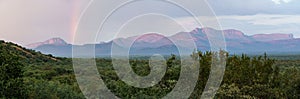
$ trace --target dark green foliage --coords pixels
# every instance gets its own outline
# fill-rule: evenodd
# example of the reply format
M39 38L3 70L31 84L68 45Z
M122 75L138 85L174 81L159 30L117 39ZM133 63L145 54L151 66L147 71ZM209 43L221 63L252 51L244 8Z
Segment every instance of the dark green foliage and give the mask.
M136 88L128 85L124 82L120 80L112 66L111 61L110 59L98 59L96 60L98 68L102 78L109 89L118 96L124 98L128 99L129 98L138 98L136 99L143 98L160 98L172 90L175 85L180 73L180 62L173 54L167 61L167 70L165 75L159 83L159 84L149 88ZM146 58L147 59L139 59L141 60L136 59L130 60L131 65L135 73L139 74L137 75L145 76L150 73L149 62L150 61Z
M36 51L26 49L22 47L12 43L7 43L3 41L0 41L0 98L32 98L37 99L35 98L42 99L54 98L81 99L85 97L82 95L76 82L75 76L73 73L72 63L72 59L62 58L57 58L50 55L44 55L39 52L34 52Z
M85 97L77 90L76 92L76 88L79 86L70 85L66 83L61 83L55 80L49 81L45 80L27 79L26 78L26 83L25 83L27 87L26 86L27 90L28 98L32 98L37 99L35 98L42 99L62 99L81 99Z
M0 97L13 98L23 98L24 96L23 90L24 91L23 81L22 76L23 78L23 72L22 70L23 64L20 63L20 57L17 56L12 53L8 50L6 49L2 46L0 46Z

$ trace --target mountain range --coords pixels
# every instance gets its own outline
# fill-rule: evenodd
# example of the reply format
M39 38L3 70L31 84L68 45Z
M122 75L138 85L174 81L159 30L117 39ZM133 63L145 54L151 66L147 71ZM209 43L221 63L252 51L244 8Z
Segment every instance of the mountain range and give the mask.
M263 34L247 35L242 32L238 30L233 29L223 30L218 30L211 28L197 28L192 31L188 32L180 32L174 35L167 37L159 34L153 33L125 38L118 38L108 42L96 44L74 45L66 43L63 39L57 38L50 39L44 42L40 42L27 45L27 47L41 52L47 54L51 54L55 56L68 57L72 57L72 46L80 47L84 48L93 45L95 45L95 54L97 57L106 56L110 55L112 46L119 49L118 52L126 51L126 48L130 48L129 53L131 55L148 55L159 54L166 55L175 54L179 54L178 48L188 49L192 48L191 45L191 41L196 43L197 50L206 51L210 50L210 45L209 38L215 34L224 33L224 37L226 45L226 50L231 53L236 54L244 53L249 54L261 54L265 52L269 54L299 53L300 51L300 38L294 38L292 34L277 33L267 34ZM177 42L181 42L177 45L173 44ZM184 54L190 54L189 52Z

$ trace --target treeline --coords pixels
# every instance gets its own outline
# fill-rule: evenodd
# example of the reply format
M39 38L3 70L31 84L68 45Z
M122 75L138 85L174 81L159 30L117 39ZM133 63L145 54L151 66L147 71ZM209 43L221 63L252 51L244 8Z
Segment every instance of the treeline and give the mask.
M64 58L46 58L51 56L41 56L45 58L43 61L29 62L22 55L14 53L14 52L0 45L0 97L5 98L42 98L46 99L51 98L71 98L80 99L84 98L77 84L73 70L72 63L72 59ZM228 53L224 52L227 56L226 63L226 68L224 77L220 87L217 92L215 98L300 98L300 74L299 67L295 66L286 68L286 66L277 65L276 60L270 59L265 55L257 57L250 57L244 54L240 56L236 55L228 56ZM108 88L116 95L121 98L161 98L170 92L176 84L180 74L181 66L180 58L173 55L167 59L167 70L165 75L157 85L147 88L136 88L128 85L119 79L112 65L112 59L96 59L98 69L101 76ZM197 52L190 56L196 57L200 64L200 70L196 87L190 97L192 99L200 98L202 94L210 73L211 71L212 59L215 53L211 52ZM130 59L130 63L135 73L142 76L146 76L150 73L149 60L141 59Z
M268 58L266 54L262 56L254 57L250 57L244 54L240 55L241 56L235 55L231 56L227 58L226 65L226 70L224 76L223 81L215 97L218 98L300 98L300 74L299 67L291 68L287 69L280 65L275 65L277 61L273 59ZM210 59L213 54L212 52L206 52L204 53L200 52L197 54L201 57L200 62L200 75L198 81L198 87L194 90L196 90L192 96L192 98L200 97L201 94L203 90L209 75L211 66L211 59Z
M227 57L226 62L226 68L223 80L216 94L215 98L300 98L300 74L299 67L296 66L292 68L283 68L286 66L277 65L276 60L268 58L266 54L262 56L255 57L251 57L244 54L242 55L236 55L228 56L228 53L225 52ZM179 77L180 73L180 59L174 56L170 57L167 62L167 70L165 76L159 83L159 84L149 88L144 89L142 88L137 88L127 85L119 79L110 63L110 60L99 60L97 61L100 72L109 89L113 92L118 96L124 98L160 98L164 96L172 90L175 86ZM190 97L191 99L200 98L202 94L211 71L212 61L212 57L219 53L209 52L198 52L191 56L195 57L196 55L200 64L200 72L198 78L197 84L193 92ZM148 60L139 60L130 60L131 65L134 71L139 75L144 76L150 73L149 62Z

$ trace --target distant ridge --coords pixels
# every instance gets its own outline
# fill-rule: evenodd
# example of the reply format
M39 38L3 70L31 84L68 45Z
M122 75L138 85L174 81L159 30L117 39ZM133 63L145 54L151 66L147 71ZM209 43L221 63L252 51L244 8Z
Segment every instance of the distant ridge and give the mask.
M79 45L73 45L65 43L64 40L55 38L43 42L31 44L31 48L42 52L48 54L52 54L56 56L72 57L72 46L83 47L93 45L95 45L96 56L105 56L110 55L111 51L111 46L116 45L121 48L127 48L131 46L129 54L134 55L147 55L158 54L167 55L179 53L177 47L189 49L189 45L191 45L189 41L192 40L196 43L197 49L201 51L205 51L210 50L210 44L207 35L209 33L217 34L224 33L226 43L227 51L234 54L239 53L243 53L260 54L266 52L271 54L274 53L279 53L300 52L300 41L298 38L294 38L292 34L276 33L270 34L266 34L246 35L241 31L233 29L222 30L218 30L211 28L197 28L192 31L188 32L180 32L174 35L168 37L158 34L154 33L137 36L130 37L126 38L118 38L106 43L93 44ZM182 43L176 47L170 39L176 40Z
M293 34L286 34L278 33L275 33L271 34L258 34L252 35L252 39L253 38L258 41L268 41L277 40L281 40L294 39L294 38Z

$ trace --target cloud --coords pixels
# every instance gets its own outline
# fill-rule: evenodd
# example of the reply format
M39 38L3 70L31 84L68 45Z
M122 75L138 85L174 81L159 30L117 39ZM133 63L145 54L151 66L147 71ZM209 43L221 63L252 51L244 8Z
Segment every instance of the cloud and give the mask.
M257 15L248 15L244 16L236 15L231 15L217 16L217 17L221 23L225 21L240 22L246 22L247 24L258 25L268 25L272 26L281 25L296 24L300 24L300 15L277 15L263 14L259 14ZM197 23L194 21L192 20L195 18L189 17L183 17L177 19L181 22L180 23L190 26L188 27L193 27L197 26ZM202 23L210 23L213 21L215 21L213 17L205 16L200 16L198 17ZM210 24L206 24L210 27L216 27L216 25Z
M281 0L271 0L276 4L281 4Z
M275 4L288 3L289 3L293 0L272 0Z
M278 14L293 15L300 14L300 8L299 3L300 5L300 0L208 0L209 3L217 15L247 15L266 14Z
M222 27L220 28L214 24L207 24L206 27L210 27L218 29L235 29L240 30L247 34L247 35L251 35L261 33L285 33L289 34L291 33L295 35L295 37L300 37L300 28L299 30L300 24L300 15L279 15L263 14L260 14L256 15L247 15L243 16L239 15L229 15L217 16L219 22ZM199 27L196 22L193 21L193 18L189 17L181 17L183 18L179 18L180 22L181 23L186 25L191 28L188 29L191 30L197 27ZM199 19L201 19L201 22L207 23L211 23L213 18L211 17L204 16L200 16Z
M239 21L245 21L251 24L256 25L274 25L272 26L278 25L295 24L300 24L300 15L275 15L259 14L261 15L244 16L221 16L220 19L225 19L230 20L228 19Z

